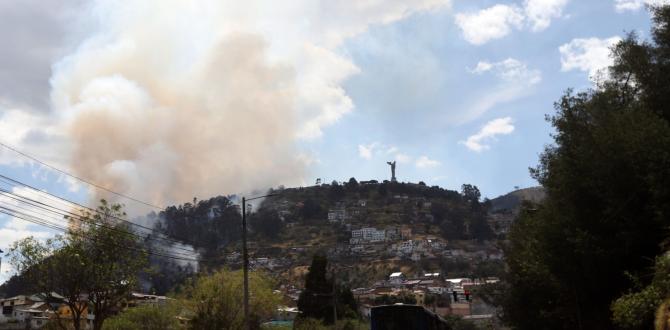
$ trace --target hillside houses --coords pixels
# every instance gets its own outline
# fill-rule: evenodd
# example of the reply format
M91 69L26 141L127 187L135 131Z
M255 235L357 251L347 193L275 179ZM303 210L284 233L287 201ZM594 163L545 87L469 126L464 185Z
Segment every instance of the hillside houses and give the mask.
M345 221L355 219L361 215L362 211L367 205L367 200L359 200L357 201L348 203L344 201L339 201L332 207L328 210L327 215L327 219L329 223L336 224L344 224Z
M45 296L40 294L30 295L21 295L3 299L0 299L0 304L2 307L2 314L0 314L0 329L39 329L45 326L49 321L58 317L62 320L71 320L71 312L69 307L63 303L65 298L53 292L48 300ZM85 310L82 316L82 329L91 329L94 317L95 316Z
M442 254L446 246L446 242L442 240L434 238L422 240L406 240L391 245L391 251L393 251L398 258L408 258L417 261L424 257L435 257Z
M473 287L481 285L495 283L499 280L495 278L480 279L460 278L445 279L439 272L430 272L408 278L401 272L395 272L388 275L388 280L375 283L371 287L354 289L352 292L360 307L363 315L368 315L370 308L378 305L391 304L399 302L419 305L442 315L457 315L468 318L473 317L491 319L495 311L493 307L487 305L473 293Z
M386 230L379 230L373 227L367 227L360 229L351 231L351 240L352 244L369 243L382 242L386 240Z
M349 249L352 254L359 255L370 254L374 252L378 252L385 251L393 256L400 258L407 258L416 261L426 258L434 258L438 256L443 256L447 245L443 239L432 237L415 240L411 239L411 229L390 226L385 229L378 229L374 227L367 227L351 230L351 237L349 240Z
M0 299L0 305L2 309L0 316L0 330L31 329L40 329L53 320L60 319L68 328L72 326L72 312L66 302L66 298L56 293L51 293L49 298L45 298L44 294L26 295L20 295L4 299ZM143 305L152 305L156 306L165 305L169 297L145 294L133 292L127 298L122 305L118 306L120 310L131 307ZM82 315L81 325L81 329L92 329L95 315L89 312L87 307Z
M333 223L344 223L344 222L347 218L347 213L345 208L341 206L341 208L330 209L327 214L328 222Z

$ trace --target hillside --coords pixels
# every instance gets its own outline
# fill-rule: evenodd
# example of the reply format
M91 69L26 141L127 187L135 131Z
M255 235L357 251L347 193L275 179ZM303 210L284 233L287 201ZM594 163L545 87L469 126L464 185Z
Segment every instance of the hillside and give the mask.
M249 219L251 236L257 248L305 246L327 248L349 240L349 234L352 229L367 227L409 227L418 235L433 235L449 239L471 239L486 240L494 238L486 223L487 205L479 201L480 196L477 187L466 185L467 192L458 192L422 184L364 181L360 183L352 180L344 184L334 183L308 187L274 189L269 192L275 195L263 200ZM215 198L170 208L160 214L161 221L157 227L161 231L175 238L194 243L197 248L205 250L206 255L214 255L226 248L234 248L239 239L239 231L234 224L240 221L239 209L231 201L235 196Z
M469 274L476 267L486 267L474 262L459 261L461 257L451 257L452 250L463 256L497 254L494 240L504 237L506 226L491 216L492 208L515 207L524 196L535 196L537 192L516 191L491 201L482 202L478 187L464 184L460 192L423 184L368 181L357 182L353 177L349 182L324 184L318 186L270 189L272 196L255 205L249 217L249 241L252 266L270 269L283 280L298 283L313 254L319 251L327 253L329 257L343 267L343 278L352 285L362 285L384 278L391 270L441 269L454 275ZM194 247L202 261L198 264L157 259L151 260L153 269L142 276L144 291L166 293L197 271L225 266L232 268L240 267L240 228L241 218L238 196L218 196L208 199L168 207L160 213L146 216L155 221L155 230ZM354 239L353 234L363 230L381 235L381 240ZM400 246L412 241L418 253L403 253Z
M512 210L515 214L523 201L529 201L535 203L541 202L545 197L545 189L539 186L538 187L534 187L519 189L490 200L491 203L490 212L496 212L506 210Z
M460 192L420 183L407 183L367 181L358 182L353 178L345 183L333 183L307 187L270 189L271 196L253 207L254 211L249 218L251 257L259 260L259 266L270 269L285 279L295 279L298 283L301 271L317 251L324 252L345 269L346 277L354 284L364 284L382 278L392 269L448 269L453 273L476 264L441 258L443 251L454 249L468 253L496 250L493 240L503 237L505 230L490 228L489 202L481 202L478 187L464 184ZM193 243L203 257L219 261L205 266L225 265L234 268L240 266L239 209L232 201L238 201L237 196L219 197L173 207L158 215L161 220L157 229L175 238ZM440 250L427 248L420 256L399 252L399 246L402 242L416 244L431 242L441 245ZM383 237L383 241L354 239L355 232L370 231ZM359 265L365 259L366 265Z

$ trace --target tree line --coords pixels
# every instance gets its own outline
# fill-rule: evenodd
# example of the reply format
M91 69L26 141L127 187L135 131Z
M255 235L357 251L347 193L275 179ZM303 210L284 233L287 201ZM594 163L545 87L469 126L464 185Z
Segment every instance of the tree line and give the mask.
M512 229L505 249L508 271L503 284L489 292L491 299L501 307L501 318L516 329L651 329L656 324L657 329L667 329L670 292L670 262L668 254L670 203L670 6L650 7L653 17L651 40L643 40L634 32L610 49L614 63L594 88L581 92L567 91L555 104L556 112L547 118L555 129L553 145L548 146L541 155L537 166L531 169L531 175L545 187L546 198L542 203L525 205Z

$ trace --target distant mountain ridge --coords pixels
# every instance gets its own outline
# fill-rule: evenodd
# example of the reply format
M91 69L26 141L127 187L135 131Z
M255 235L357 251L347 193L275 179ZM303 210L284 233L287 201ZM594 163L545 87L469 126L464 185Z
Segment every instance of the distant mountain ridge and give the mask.
M529 201L535 203L540 203L546 196L545 188L539 186L519 189L490 200L491 204L490 212L497 212L507 210L517 212L523 201Z

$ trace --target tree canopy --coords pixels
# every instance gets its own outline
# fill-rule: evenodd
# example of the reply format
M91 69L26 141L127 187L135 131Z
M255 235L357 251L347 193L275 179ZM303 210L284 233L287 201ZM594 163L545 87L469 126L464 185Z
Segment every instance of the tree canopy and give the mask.
M209 275L202 275L182 288L183 293L182 298L185 307L192 312L191 321L189 325L191 329L243 329L244 319L243 302L243 275L241 271L231 271L224 269ZM280 296L272 292L272 281L262 272L255 271L249 273L250 307L250 321L253 329L259 328L261 321L268 319L274 313L280 301Z
M547 199L540 205L527 205L510 233L506 256L509 269L507 293L502 298L505 320L519 329L614 329L612 304L617 298L650 283L655 257L663 252L661 244L668 236L668 217L670 210L670 69L670 6L653 8L654 22L651 41L641 41L633 33L613 48L614 65L609 69L609 78L600 81L596 88L578 94L570 90L555 104L556 113L548 118L557 132L553 135L555 144L546 148L540 158L540 164L530 172L546 189ZM652 326L653 318L637 315L641 322L633 328L647 329ZM652 309L656 308L658 301L651 301Z
M81 215L72 217L72 228L63 236L58 236L43 243L31 237L15 242L10 249L11 261L17 271L25 275L31 288L45 296L49 300L57 299L52 295L54 291L65 297L62 301L69 309L73 320L61 320L56 312L57 321L61 327L68 325L78 330L82 327L87 312L95 314L93 329L99 330L121 301L129 296L138 286L138 274L147 264L147 255L138 238L127 225L119 220L125 217L122 206L118 204L109 204L104 199L95 211L80 211Z
M305 288L301 293L298 302L298 307L301 312L301 317L306 319L311 318L320 320L327 324L332 324L334 321L334 313L337 312L338 319L345 318L357 318L357 304L350 289L346 287L333 285L332 278L327 277L328 262L327 257L317 253L313 258L309 271L305 279ZM336 294L336 309L333 308L334 304L334 294Z

